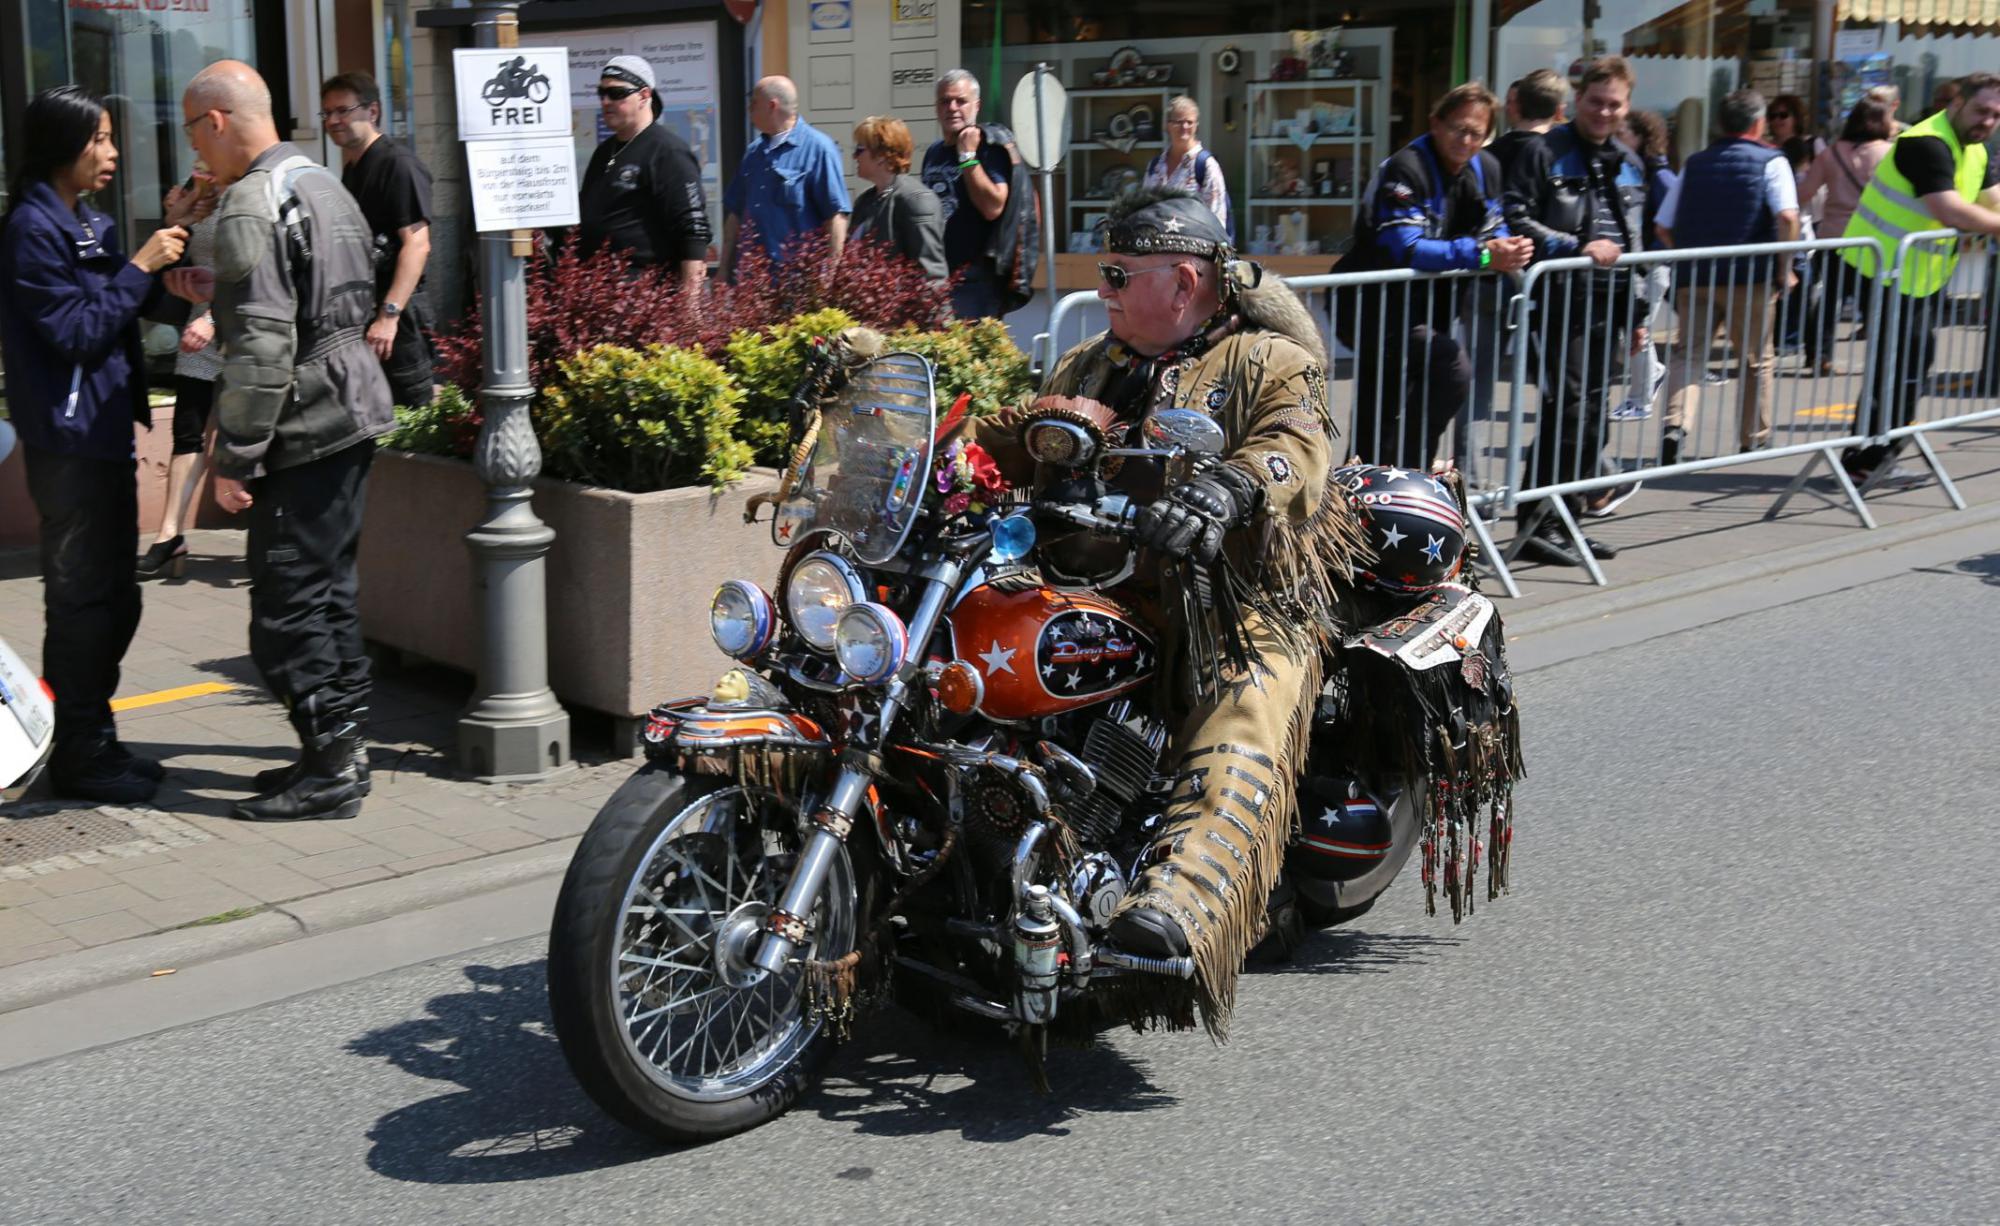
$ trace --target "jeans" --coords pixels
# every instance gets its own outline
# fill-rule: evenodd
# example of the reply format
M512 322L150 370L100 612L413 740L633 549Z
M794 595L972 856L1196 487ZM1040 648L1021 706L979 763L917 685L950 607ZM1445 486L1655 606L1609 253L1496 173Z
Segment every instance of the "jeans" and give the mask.
M1001 318L1003 311L999 284L981 263L964 266L962 277L951 291L953 313L959 319Z
M1370 463L1428 470L1449 427L1467 404L1474 374L1465 348L1447 332L1422 322L1399 328L1395 321L1369 321L1361 325L1361 342L1356 348L1355 414L1351 451Z
M24 457L30 494L40 516L40 557L44 588L45 622L42 669L55 698L55 754L82 753L113 720L109 703L119 683L122 659L135 633L141 614L141 595L135 572L138 547L136 461L110 461L65 455L26 446Z
M1867 429L1877 434L1912 423L1918 400L1929 380L1936 350L1936 327L1943 317L1938 297L1908 297L1891 290L1876 296L1873 285L1862 282L1865 324L1871 337L1879 337L1869 380L1875 400ZM1846 449L1842 458L1850 470L1871 470L1890 460L1901 451L1902 439L1891 442ZM1887 317L1900 306L1901 314L1895 329L1890 328ZM1896 354L1894 379L1888 374L1890 352Z
M1593 281L1562 286L1545 282L1537 292L1530 324L1533 341L1529 367L1538 373L1541 396L1530 471L1523 475L1528 487L1565 483L1599 476L1609 391L1620 383L1636 306L1629 275L1600 279L1593 272ZM1545 510L1538 502L1522 504L1518 517L1525 521ZM1581 495L1565 496L1573 510L1581 504Z
M313 695L321 712L346 712L367 703L371 675L359 624L356 561L368 473L375 444L366 440L319 460L273 472L251 482L247 559L251 582L250 651L267 688L292 711Z

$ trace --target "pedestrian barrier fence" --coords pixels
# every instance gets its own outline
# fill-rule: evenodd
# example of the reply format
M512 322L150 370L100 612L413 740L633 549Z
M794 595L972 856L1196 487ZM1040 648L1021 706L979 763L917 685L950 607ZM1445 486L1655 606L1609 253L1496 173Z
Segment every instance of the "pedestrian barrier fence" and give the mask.
M1992 326L2000 254L1977 238L1939 230L1904 237L1884 278L1863 275L1868 238L1834 239L1629 254L1607 267L1581 257L1540 261L1518 275L1397 270L1295 277L1286 282L1311 302L1330 356L1329 387L1343 453L1408 468L1451 460L1463 472L1484 557L1508 595L1520 594L1510 566L1533 534L1573 554L1600 586L1608 580L1588 547L1579 519L1608 512L1634 482L1795 456L1807 463L1766 513L1773 518L1800 491L1851 509L1863 525L1875 527L1865 495L1899 477L1894 455L1907 438L1955 508L1965 505L1925 434L2000 419L2000 329ZM1043 371L1105 318L1094 292L1061 298L1035 348ZM1518 524L1507 550L1496 549L1487 523L1511 510ZM1831 480L1811 482L1823 465Z

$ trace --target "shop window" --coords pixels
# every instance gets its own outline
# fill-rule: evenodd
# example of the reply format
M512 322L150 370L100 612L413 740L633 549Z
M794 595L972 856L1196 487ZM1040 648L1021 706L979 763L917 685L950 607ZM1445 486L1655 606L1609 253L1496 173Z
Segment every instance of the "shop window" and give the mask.
M208 64L227 57L256 63L255 19L246 0L172 0L162 5L127 8L70 6L59 0L22 0L27 47L25 88L8 82L11 106L21 106L36 91L72 82L108 100L121 159L113 186L93 199L96 206L116 217L127 245L159 223L164 192L192 171L193 153L180 128L180 94L187 81Z

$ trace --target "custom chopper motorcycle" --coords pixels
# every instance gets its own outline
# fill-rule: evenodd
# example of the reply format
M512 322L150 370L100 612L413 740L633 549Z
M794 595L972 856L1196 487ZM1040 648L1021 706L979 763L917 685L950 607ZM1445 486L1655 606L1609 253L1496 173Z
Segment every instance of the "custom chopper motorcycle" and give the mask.
M1085 1035L1119 1020L1118 992L1190 979L1194 959L1137 956L1106 941L1104 931L1155 841L1174 780L1156 632L1112 589L1058 587L1035 562L1059 538L1129 545L1135 506L1101 479L1118 464L1155 464L1169 481L1217 460L1223 431L1201 412L1168 409L1104 434L1029 414L1020 437L1037 462L1069 473L1062 495L1030 499L967 482L967 448L940 440L930 366L913 353L840 361L823 349L794 400L796 453L775 506L773 541L786 550L774 595L745 579L723 583L710 608L714 643L740 663L707 696L658 706L644 729L648 762L610 798L581 842L561 890L550 941L549 980L554 1022L568 1063L592 1098L626 1125L676 1142L715 1139L774 1119L813 1083L860 1002L891 992L923 1013L980 1017L1015 1032L1040 1080L1037 1052L1053 1030ZM1356 586L1362 617L1329 663L1285 867L1266 931L1335 924L1366 911L1419 846L1428 901L1468 912L1483 853L1490 897L1504 887L1518 753L1502 637L1493 604L1460 582L1404 590L1389 576ZM1385 515L1398 499L1442 523L1464 510L1449 481L1394 470L1347 469L1337 475L1357 511L1382 510L1392 547L1403 533ZM1464 564L1463 519L1447 554L1428 548L1453 578Z

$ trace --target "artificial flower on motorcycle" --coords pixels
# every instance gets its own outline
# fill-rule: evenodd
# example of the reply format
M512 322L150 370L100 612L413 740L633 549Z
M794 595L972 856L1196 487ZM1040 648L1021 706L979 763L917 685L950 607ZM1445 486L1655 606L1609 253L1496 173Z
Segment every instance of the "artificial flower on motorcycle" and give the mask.
M1012 488L989 452L976 441L956 440L949 444L938 458L934 476L935 487L944 498L940 508L946 516L956 516L967 512L984 513L1002 501Z

